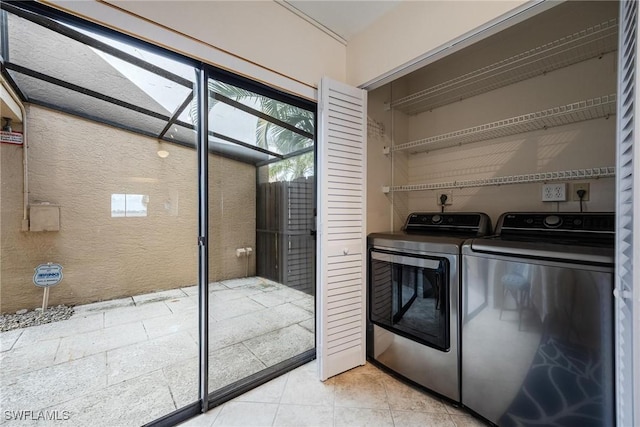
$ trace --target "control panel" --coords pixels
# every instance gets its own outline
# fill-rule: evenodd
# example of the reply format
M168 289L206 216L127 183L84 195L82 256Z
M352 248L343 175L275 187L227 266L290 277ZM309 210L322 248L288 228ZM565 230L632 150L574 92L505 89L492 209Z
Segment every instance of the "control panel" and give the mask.
M445 233L453 231L469 232L479 236L485 235L490 233L490 219L486 214L480 213L431 213L417 212L409 215L403 228L405 232L424 233Z
M420 226L425 225L435 225L446 224L454 226L459 226L474 227L479 225L480 217L474 215L464 214L459 215L443 213L414 213L409 216L406 224L408 227L416 225Z
M531 231L543 231L547 232L560 231L569 232L573 231L615 233L615 214L611 213L504 213L498 222L497 231L501 233L507 230L517 230L522 232Z

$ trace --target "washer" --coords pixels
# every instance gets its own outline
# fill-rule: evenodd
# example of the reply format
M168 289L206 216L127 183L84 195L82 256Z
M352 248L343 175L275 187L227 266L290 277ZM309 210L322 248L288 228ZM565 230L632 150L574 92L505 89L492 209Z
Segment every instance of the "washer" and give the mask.
M615 216L611 213L504 213L497 222L495 237L477 238L466 242L462 250L462 405L500 427L554 425L569 427L614 426L614 325L613 312Z
M456 402L460 401L459 293L460 283L460 253L463 242L469 237L486 235L490 232L490 218L483 213L411 213L407 219L402 232L390 233L374 233L368 236L367 351L369 360L388 369L417 384Z

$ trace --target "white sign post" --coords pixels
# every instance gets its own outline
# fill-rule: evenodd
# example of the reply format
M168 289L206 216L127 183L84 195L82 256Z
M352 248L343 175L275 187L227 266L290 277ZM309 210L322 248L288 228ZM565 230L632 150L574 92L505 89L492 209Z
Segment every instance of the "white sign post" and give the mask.
M47 307L49 294L49 288L60 283L63 277L62 270L63 268L60 264L50 263L42 264L35 268L35 272L33 278L33 282L36 286L44 288L42 310L43 314Z

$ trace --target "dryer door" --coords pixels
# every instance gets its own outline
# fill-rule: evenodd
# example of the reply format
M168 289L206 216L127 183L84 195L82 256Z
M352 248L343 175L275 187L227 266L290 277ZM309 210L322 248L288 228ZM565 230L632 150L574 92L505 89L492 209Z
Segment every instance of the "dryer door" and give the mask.
M370 252L369 307L370 321L378 326L422 344L444 351L450 350L449 277L449 264L448 259L395 252L373 248Z

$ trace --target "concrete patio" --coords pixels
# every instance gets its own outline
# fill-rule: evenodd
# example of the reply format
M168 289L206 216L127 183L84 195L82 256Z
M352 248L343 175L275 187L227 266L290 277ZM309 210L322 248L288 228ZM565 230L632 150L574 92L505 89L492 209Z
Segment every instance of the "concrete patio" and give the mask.
M68 320L0 333L0 361L1 371L0 424L87 426L124 426L144 424L196 400L198 385L198 338L197 287L183 288L74 307L75 314ZM210 347L209 390L215 390L314 347L314 297L264 278L252 277L211 283L209 295ZM52 421L30 420L16 421L18 413L6 411L46 411L60 419Z

